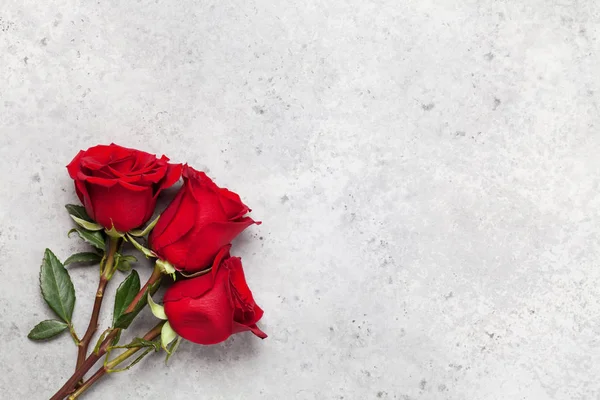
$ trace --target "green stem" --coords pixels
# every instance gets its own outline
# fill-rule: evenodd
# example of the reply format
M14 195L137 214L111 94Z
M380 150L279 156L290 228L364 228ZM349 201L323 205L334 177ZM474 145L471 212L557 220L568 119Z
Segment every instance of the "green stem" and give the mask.
M76 399L82 394L86 391L98 380L105 374L105 370L102 368L98 370L97 370L95 374L82 384L73 394L68 397L69 400L74 400Z
M50 400L62 400L76 389L77 384L83 377L95 364L99 360L106 354L113 341L122 329L115 328L110 330L100 345L97 352L90 354L73 374L55 394ZM146 295L148 290L156 284L160 282L162 275L159 268L155 267L154 271L149 279L139 292L135 299L133 300L125 311L125 313L133 311L140 298Z
M114 263L115 259L115 255L121 243L122 239L109 237L109 246L106 258L106 261L102 269L94 303L93 309L87 329L84 335L78 343L78 353L75 371L82 365L85 360L91 340L98 327L98 321L103 299L104 292L108 283L114 272L115 267Z
M111 372L116 367L140 350L143 346L133 347L124 352L123 353L100 368L85 382L74 392L67 398L70 400L75 400L90 388L95 383L107 373ZM163 320L158 324L142 338L146 340L151 341L160 336L161 330L165 322Z

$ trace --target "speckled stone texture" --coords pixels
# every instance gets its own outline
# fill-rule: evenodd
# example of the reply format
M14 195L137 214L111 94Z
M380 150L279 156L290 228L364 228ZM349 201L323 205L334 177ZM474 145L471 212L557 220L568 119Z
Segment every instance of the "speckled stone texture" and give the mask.
M37 322L51 316L36 287L43 248L50 247L62 258L87 247L65 233L72 225L62 205L77 201L65 166L79 149L110 142L160 153L208 172L218 183L238 192L264 225L249 228L234 244L233 254L242 256L250 286L266 313L261 325L271 336L264 342L246 333L210 348L184 343L166 368L161 354L149 357L128 373L110 375L84 399L224 399L575 400L600 399L600 176L600 114L598 103L600 84L600 3L594 0L354 0L304 1L236 0L224 1L180 0L162 1L0 0L0 320L1 398L46 399L71 375L76 351L66 335L46 344L31 343L25 336ZM87 324L97 277L94 268L72 267L77 294L75 325L81 333ZM130 335L150 327L152 316L146 311ZM101 327L109 326L113 299L106 301ZM148 277L149 264L139 264L141 274ZM110 297L122 277L110 283Z

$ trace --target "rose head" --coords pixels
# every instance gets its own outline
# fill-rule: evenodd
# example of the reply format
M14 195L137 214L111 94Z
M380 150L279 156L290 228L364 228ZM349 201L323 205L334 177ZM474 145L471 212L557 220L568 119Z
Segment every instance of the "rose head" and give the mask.
M211 265L214 258L221 248L229 243L248 226L257 222L244 215L251 210L242 203L238 195L224 188L220 188L204 173L184 165L182 174L184 182L182 187L174 199L161 216L157 224L149 236L149 246L160 258L169 262L178 270L189 273L196 272Z
M152 216L158 195L162 190L171 186L179 179L181 172L181 164L174 165L167 162L169 159L163 156L159 159L155 156L144 152L112 144L92 147L85 151L80 151L67 167L70 176L75 182L75 186L78 197L84 205L89 216L98 223L108 229L114 228L122 233L143 225Z
M229 257L229 245L219 251L214 261L211 272L195 278L179 281L167 289L164 298L164 309L170 325L176 333L185 339L203 345L215 344L223 341L233 334L245 331L250 331L260 338L264 339L268 336L258 328L256 324L262 317L263 311L255 302L251 292L246 282L240 258L236 257Z

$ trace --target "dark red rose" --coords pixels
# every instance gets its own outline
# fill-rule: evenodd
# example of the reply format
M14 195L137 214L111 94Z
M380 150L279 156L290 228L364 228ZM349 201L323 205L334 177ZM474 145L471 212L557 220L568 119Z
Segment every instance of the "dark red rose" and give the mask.
M182 168L180 164L168 164L169 159L163 155L160 159L148 153L111 144L92 147L85 151L80 151L67 167L70 177L74 180L77 194L92 219L107 229L114 227L117 231L124 232L139 227L149 220L153 213L158 195L162 190L171 186L178 181Z
M176 333L185 339L203 345L215 344L223 341L233 334L245 331L250 331L262 339L268 336L255 325L263 315L263 311L255 302L251 292L246 282L240 257L229 257L229 246L226 246L216 255L211 272L195 278L178 281L167 289L164 298L164 309L170 325Z
M205 173L197 171L184 164L182 175L184 182L182 187L174 199L161 216L157 224L149 236L149 246L160 258L171 263L177 270L192 273L209 266L220 249L229 243L248 226L257 222L250 218L243 216L251 210L242 203L238 195L226 189L218 187Z

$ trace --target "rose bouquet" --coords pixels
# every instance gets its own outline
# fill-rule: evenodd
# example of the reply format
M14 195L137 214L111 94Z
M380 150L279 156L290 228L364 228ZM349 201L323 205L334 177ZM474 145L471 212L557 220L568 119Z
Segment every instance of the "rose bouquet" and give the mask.
M50 399L76 399L106 374L127 370L151 352L165 351L167 359L174 353L182 339L204 345L216 344L239 332L249 331L260 338L268 337L257 325L264 312L255 302L245 279L241 259L230 255L231 241L251 224L259 224L246 215L251 211L234 192L219 187L205 174L187 165L171 164L165 156L158 158L148 153L111 144L107 146L101 145L79 152L67 167L82 205L66 205L67 210L76 225L68 234L76 234L91 246L92 250L71 255L62 262L49 248L45 252L40 273L40 288L44 299L57 318L39 322L27 336L33 340L46 340L68 331L77 347L75 372ZM100 271L94 305L87 329L81 338L76 332L72 320L75 301L74 285L65 266L76 263L99 264ZM117 270L128 274L119 285L114 300L112 324L101 332L93 347L92 340L98 330L98 322L106 288ZM121 344L121 335L147 304L158 322L145 334L125 344ZM138 259L123 252L124 246L131 246L144 256L155 260L155 267L148 281L142 285L138 274L132 266ZM163 213L151 221L158 198L163 190L175 184L182 177L184 183ZM175 281L166 290L161 305L152 299L161 283ZM101 359L102 365L88 378L88 373Z

